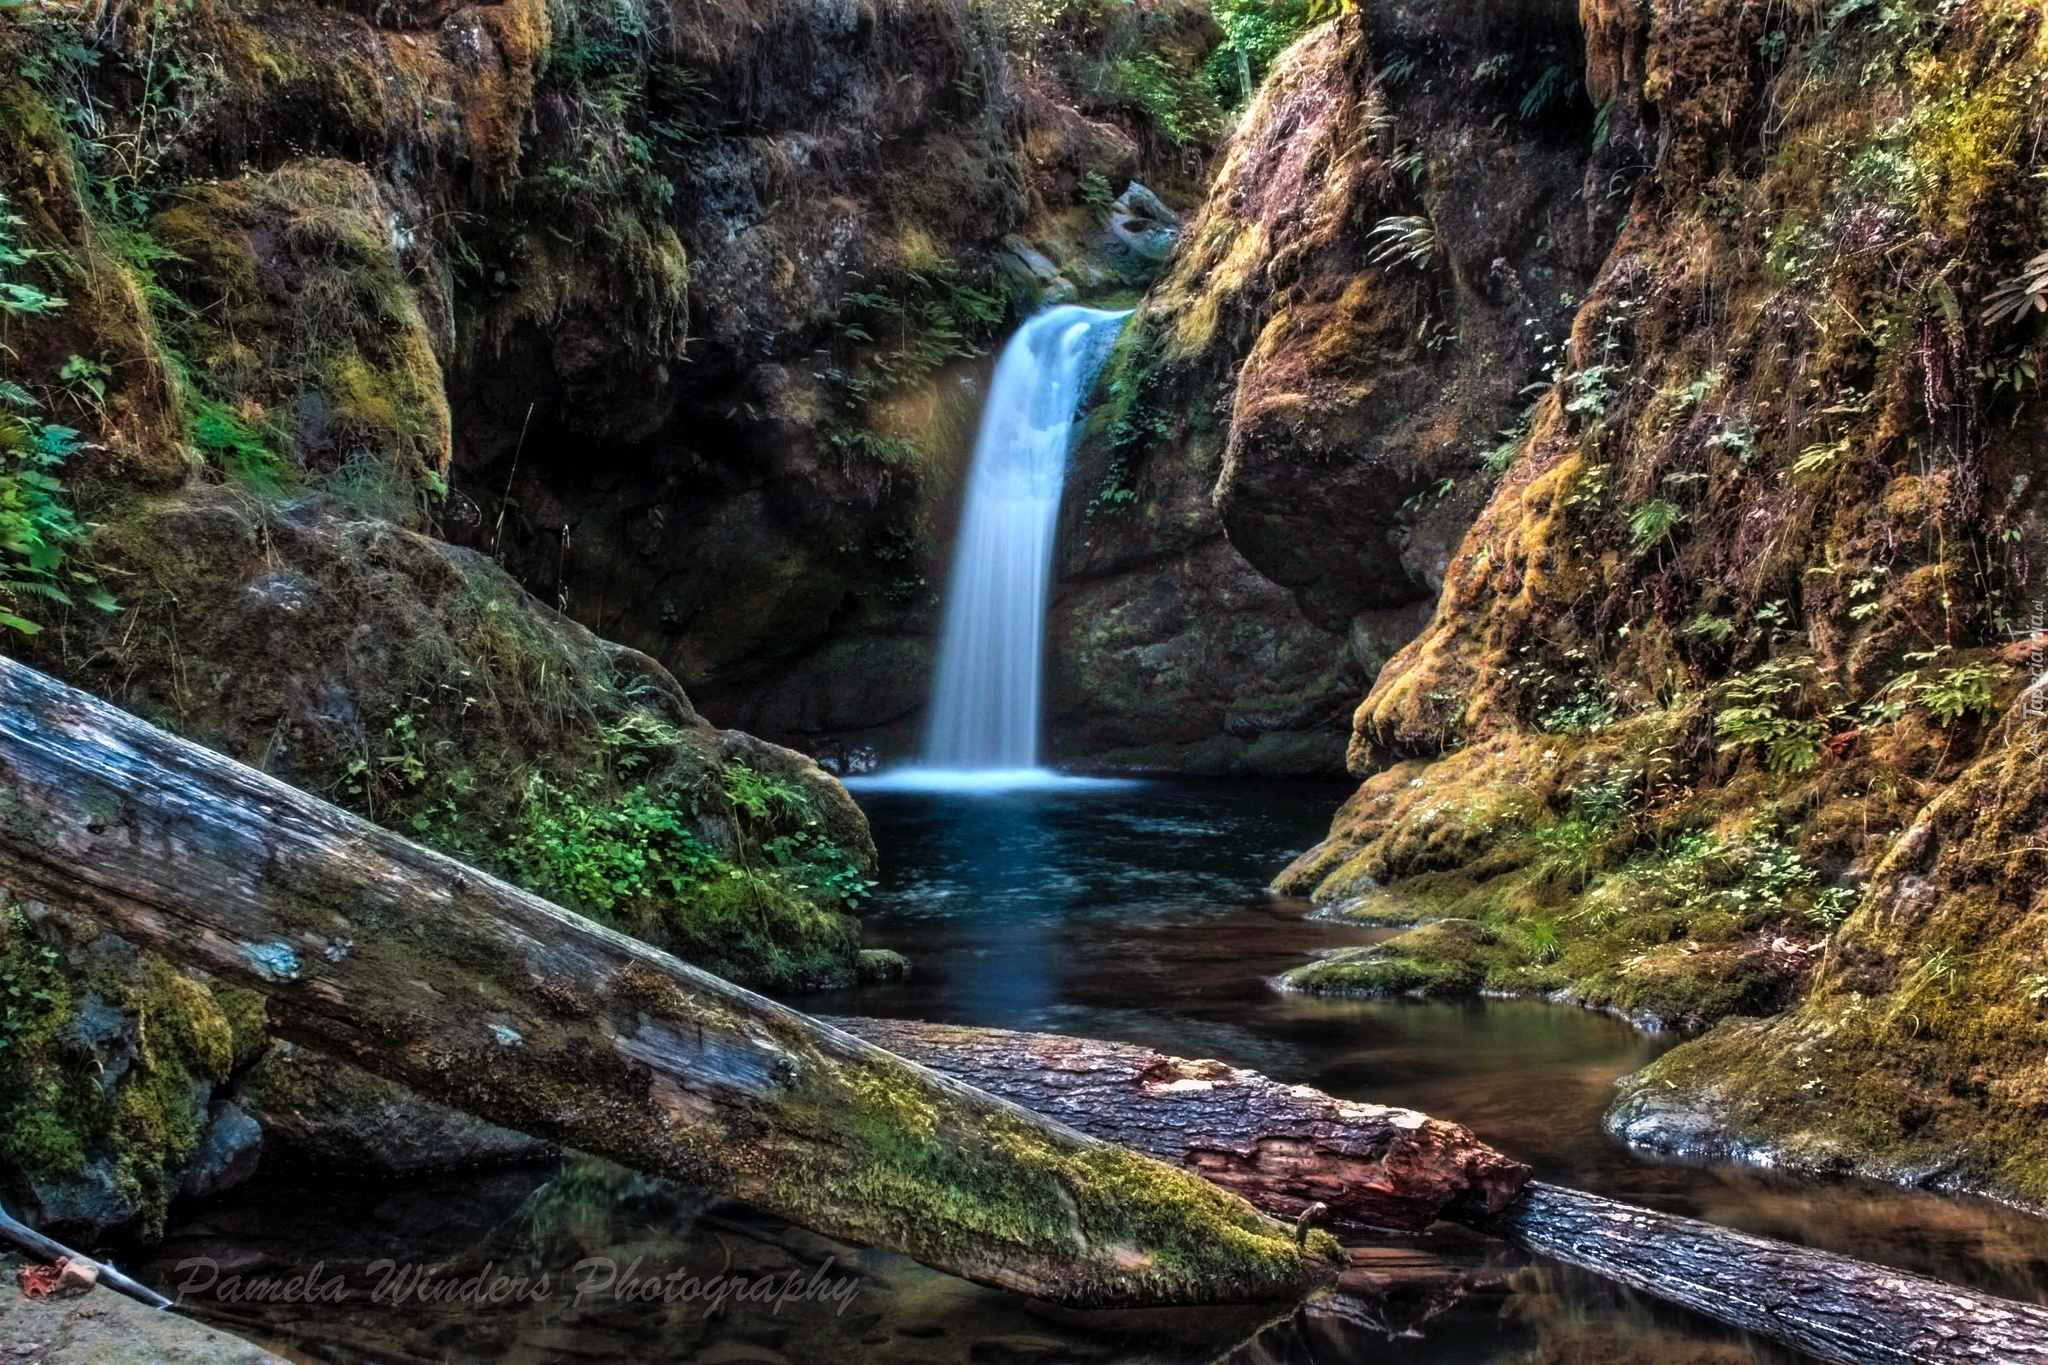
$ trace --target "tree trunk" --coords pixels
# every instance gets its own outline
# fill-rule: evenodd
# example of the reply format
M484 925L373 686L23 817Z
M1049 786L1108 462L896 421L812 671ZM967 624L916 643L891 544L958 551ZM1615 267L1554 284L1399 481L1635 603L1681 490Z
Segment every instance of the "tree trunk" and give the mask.
M1615 1280L1655 1297L1843 1365L1949 1365L1960 1362L2048 1362L2048 1310L1908 1273L1536 1182L1523 1189L1527 1169L1486 1147L1463 1128L1401 1110L1349 1103L1214 1062L1189 1062L1128 1044L890 1020L844 1019L839 1026L988 1091L1036 1108L1079 1129L1191 1167L1273 1212L1294 1217L1314 1199L1336 1220L1407 1229L1425 1227L1435 1213L1505 1237L1537 1253ZM1374 1277L1355 1267L1337 1289L1372 1298Z
M834 1237L893 1249L971 1279L1077 1305L1290 1297L1336 1274L1326 1246L1299 1247L1293 1231L1187 1172L1082 1134L902 1059L410 842L11 661L0 657L0 884L41 913L58 906L174 960L263 992L276 1031L493 1122L730 1195Z
M1353 1225L1420 1232L1439 1219L1498 1213L1508 1206L1530 1178L1529 1169L1480 1142L1468 1129L1409 1110L1350 1102L1213 1061L1187 1061L1138 1046L1053 1035L850 1017L826 1021L895 1052L1083 1131L1190 1168L1267 1210L1292 1218L1319 1202L1330 1220Z

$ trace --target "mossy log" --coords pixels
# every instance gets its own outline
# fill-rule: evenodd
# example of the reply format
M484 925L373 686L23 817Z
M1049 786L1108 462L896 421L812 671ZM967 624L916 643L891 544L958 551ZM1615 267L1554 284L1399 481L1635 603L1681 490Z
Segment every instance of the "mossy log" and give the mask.
M1349 1102L1211 1061L1185 1061L1129 1044L892 1020L848 1019L832 1021L880 1045L1089 1132L1195 1169L1271 1211L1292 1217L1318 1201L1333 1220L1400 1228L1425 1227L1438 1213L1682 1307L1843 1365L1953 1365L1960 1362L2048 1362L2048 1308L2002 1299L1913 1274L1541 1183L1527 1183L1528 1169L1485 1146L1464 1128L1407 1111ZM1371 1300L1377 1291L1351 1273L1338 1286L1340 1299Z
M720 1192L840 1239L897 1249L943 1271L1070 1304L1136 1304L1290 1297L1336 1275L1328 1235L1300 1245L1293 1230L1188 1172L1063 1126L808 1018L373 825L16 663L0 657L0 883L33 912L88 919L168 958L264 993L274 1030L487 1120Z
M1422 1231L1440 1219L1477 1218L1506 1210L1530 1178L1529 1168L1481 1142L1469 1129L1406 1109L1351 1102L1211 1060L1189 1061L1135 1045L1063 1036L881 1019L849 1018L826 1021L862 1038L1083 1131L1185 1166L1271 1212L1295 1218L1321 1203L1320 1217L1350 1225L1408 1231Z

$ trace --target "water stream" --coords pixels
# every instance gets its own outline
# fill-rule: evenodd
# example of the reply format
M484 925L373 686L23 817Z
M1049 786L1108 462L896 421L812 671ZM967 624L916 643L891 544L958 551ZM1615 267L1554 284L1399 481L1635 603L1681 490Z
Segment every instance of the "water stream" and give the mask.
M921 763L865 782L870 788L1000 789L1074 783L1038 767L1041 689L1047 601L1055 531L1066 464L1081 401L1125 313L1069 305L1050 308L1026 321L1004 349L994 372L971 464L947 590L927 737Z
M1385 933L1323 923L1259 890L1285 859L1321 833L1342 790L1324 785L1146 782L1117 788L1019 791L964 800L943 793L879 792L863 795L885 863L868 938L916 960L911 980L793 1001L817 1012L882 1014L1094 1034L1250 1066L1350 1098L1405 1104L1465 1122L1554 1181L2048 1303L2048 1224L1985 1201L1642 1160L1598 1128L1614 1079L1671 1046L1604 1014L1528 1001L1328 1001L1273 992L1269 976L1314 952ZM1341 1361L1726 1365L1794 1360L1783 1350L1457 1231L1383 1242L1484 1271L1487 1287L1451 1305L1410 1304L1381 1324L1242 1307L1129 1314L1063 1312L946 1277L891 1254L848 1248L754 1212L595 1162L573 1159L556 1166L425 1180L367 1182L278 1168L212 1202L178 1209L169 1238L140 1268L155 1283L176 1286L181 1260L205 1256L244 1275L302 1272L318 1260L357 1292L343 1304L209 1306L211 1314L312 1361L500 1365L692 1361L724 1365L875 1361L917 1365L1074 1362L1332 1365ZM574 1304L582 1259L697 1275L853 1272L860 1288L843 1311L824 1303L646 1304L600 1294ZM487 1305L370 1302L378 1259L432 1262L463 1278L492 1266L553 1274L556 1291L546 1302Z

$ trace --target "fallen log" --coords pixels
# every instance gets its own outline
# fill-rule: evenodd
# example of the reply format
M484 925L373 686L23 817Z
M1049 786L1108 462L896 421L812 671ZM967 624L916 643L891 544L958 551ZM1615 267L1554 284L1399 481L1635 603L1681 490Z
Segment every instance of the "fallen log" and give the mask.
M1529 1168L1484 1144L1468 1129L1405 1109L1351 1102L1216 1062L1180 1060L1141 1046L1054 1035L865 1018L824 1021L1087 1133L1185 1166L1271 1212L1293 1219L1320 1203L1331 1222L1417 1232L1439 1220L1501 1213L1531 1178Z
M1313 1199L1339 1221L1398 1228L1425 1228L1436 1212L1693 1311L1843 1365L1958 1365L1962 1362L2048 1362L2048 1310L1897 1270L1541 1183L1461 1127L1402 1110L1350 1103L1212 1061L1186 1061L1130 1044L892 1020L844 1019L833 1022L890 1050L1052 1115L1073 1127L1196 1169L1272 1212L1294 1217ZM1349 1271L1337 1286L1370 1300L1373 1291Z
M2048 1310L1543 1184L1502 1205L1524 1176L1453 1125L1342 1101L1212 1063L1190 1063L1127 1046L1010 1033L991 1040L985 1065L972 1030L848 1020L933 1065L927 1068L698 971L0 658L0 884L36 913L84 916L160 953L264 992L277 1030L483 1118L721 1192L845 1240L894 1248L954 1274L1068 1303L1094 1304L1285 1296L1330 1278L1336 1266L1243 1202L1129 1148L1198 1168L1282 1214L1323 1202L1341 1220L1411 1227L1432 1207L1658 1297L1846 1365L2048 1360ZM1057 1062L1038 1075L1028 1060L1039 1047ZM1458 1174L1418 1164L1432 1152ZM1042 1103L1065 1123L1027 1111Z
M1301 1247L1292 1230L1188 1172L1062 1126L723 981L144 722L14 661L0 658L0 883L36 915L66 915L266 995L274 1030L489 1121L731 1196L833 1237L894 1249L966 1278L1072 1304L1129 1304L1290 1297L1336 1274L1329 1238Z
M2048 1361L2048 1308L1998 1297L1836 1254L1786 1243L1536 1182L1499 1217L1479 1224L1530 1249L1840 1365L2009 1365Z

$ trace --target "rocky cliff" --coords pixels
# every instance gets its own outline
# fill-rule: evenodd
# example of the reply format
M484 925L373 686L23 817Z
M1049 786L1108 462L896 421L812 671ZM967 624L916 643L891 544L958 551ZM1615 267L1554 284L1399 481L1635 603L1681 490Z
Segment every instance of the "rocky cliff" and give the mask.
M1650 1023L1721 1024L1633 1079L1609 1121L1632 1140L1675 1151L1742 1155L2048 1199L2048 950L2039 892L2048 808L2040 778L2043 369L2048 282L2043 20L2038 6L1983 0L1942 6L1857 0L1828 9L1588 0L1580 14L1594 122L1584 210L1613 194L1626 211L1571 322L1564 360L1532 408L1475 523L1446 558L1430 623L1385 666L1354 720L1348 763L1363 783L1323 843L1280 879L1346 915L1427 925L1378 948L1328 958L1293 976L1302 989L1366 992L1512 990L1606 1005ZM1214 504L1233 545L1259 476L1233 430ZM1318 580L1295 589L1309 611Z
M1391 654L1424 624L1451 557L1528 405L1524 387L1548 373L1617 218L1581 82L1575 17L1546 5L1370 7L1320 29L1279 59L1229 144L1210 193L1162 283L1150 292L1112 355L1068 484L1054 630L1053 726L1060 751L1092 766L1276 773L1337 772L1355 705Z

